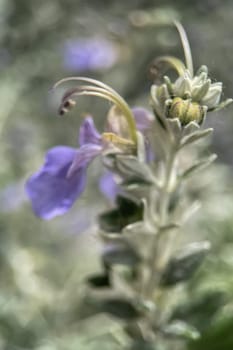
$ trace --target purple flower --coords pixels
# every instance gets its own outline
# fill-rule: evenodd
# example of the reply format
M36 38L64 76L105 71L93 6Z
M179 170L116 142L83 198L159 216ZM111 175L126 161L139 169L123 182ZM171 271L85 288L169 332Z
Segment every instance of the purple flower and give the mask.
M109 146L104 139L96 129L92 118L87 116L81 126L79 133L79 138L80 148L77 149L65 146L58 146L51 149L47 152L45 159L45 163L39 171L30 177L26 184L26 191L31 201L33 210L36 215L46 220L51 219L56 216L61 215L68 211L84 190L86 185L86 177L87 169L92 160L102 153ZM144 109L132 109L136 122L141 130L149 128L151 124L151 114ZM109 186L109 197L114 192L114 188ZM141 116L139 118L139 110ZM106 184L109 179L106 179Z
M91 38L87 39L82 39L70 40L65 43L64 48L64 63L65 69L73 71L79 71L102 70L107 69L113 66L117 59L118 54L115 46L109 41L105 39L101 38Z
M119 185L116 181L113 174L109 171L106 171L102 176L100 179L99 184L99 189L110 202L114 202L115 199L117 195L121 193L121 190Z
M69 209L84 190L86 183L86 171L89 164L102 151L101 138L94 126L93 120L90 117L85 119L80 129L80 148L77 149L65 146L58 146L51 149L46 154L44 166L35 174L30 177L26 184L26 191L32 203L33 209L36 215L44 219L50 219L55 216L64 214Z

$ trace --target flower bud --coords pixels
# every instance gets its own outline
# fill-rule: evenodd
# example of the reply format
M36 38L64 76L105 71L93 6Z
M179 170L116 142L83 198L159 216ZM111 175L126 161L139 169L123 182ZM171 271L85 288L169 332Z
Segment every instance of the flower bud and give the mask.
M162 107L164 105L166 100L170 98L170 96L168 92L167 86L164 84L162 84L162 85L158 87L156 92L156 96L158 100L158 101Z
M186 74L183 76L179 77L176 81L174 85L174 92L175 96L178 96L183 97L184 95L191 94L191 80L189 76L186 71Z
M211 84L211 80L209 79L207 79L204 83L200 85L194 86L192 93L192 99L197 102L199 102L208 92L210 88Z
M174 98L168 110L168 118L178 118L180 121L182 125L186 125L192 121L194 121L201 125L202 122L206 112L206 107L202 106L195 102L191 102L191 100L187 99L186 101L179 97L175 97L177 98Z
M197 74L197 75L193 77L192 82L193 87L195 84L195 86L198 85L205 83L208 77L208 76L207 72L203 71L201 72L199 73L201 74Z
M204 98L202 99L201 103L205 105L209 108L213 108L217 106L219 104L222 92L222 83L216 83L211 85L208 92Z

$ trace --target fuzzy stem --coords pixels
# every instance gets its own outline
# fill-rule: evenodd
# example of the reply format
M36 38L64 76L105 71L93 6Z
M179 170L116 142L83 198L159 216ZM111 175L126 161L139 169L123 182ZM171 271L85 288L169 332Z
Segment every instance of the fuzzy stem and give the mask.
M174 172L175 167L174 166L177 152L175 147L171 147L170 153L167 156L165 163L165 167L164 182L161 188L160 195L160 200L159 204L158 213L159 228L154 238L151 254L150 263L150 268L148 282L145 288L145 296L150 299L152 298L155 287L158 285L161 275L161 270L163 269L164 261L160 254L159 249L159 243L161 236L164 232L163 233L162 227L166 226L169 222L168 221L168 210L170 194L170 185Z

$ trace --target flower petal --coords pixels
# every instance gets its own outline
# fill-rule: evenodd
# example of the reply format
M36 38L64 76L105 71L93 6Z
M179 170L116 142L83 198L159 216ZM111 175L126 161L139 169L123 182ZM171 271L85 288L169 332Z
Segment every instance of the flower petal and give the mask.
M95 127L92 117L86 117L82 124L81 124L79 132L79 142L80 146L84 145L85 144L95 144L99 145L101 142L101 136L100 134Z
M79 168L74 175L68 178L67 173L74 159L76 152L76 150L72 148L63 146L57 146L47 152L45 163L41 169L35 174L30 177L26 184L26 191L31 201L33 209L36 215L44 219L48 220L58 215L62 215L69 209L84 190L86 182L86 167Z
M134 115L137 128L139 131L144 132L150 129L152 124L154 120L154 117L152 113L146 109L141 107L136 107L132 108L133 115Z
M72 177L75 173L79 171L80 168L87 168L87 167L92 160L102 152L103 148L102 146L93 144L86 144L76 151L72 162L68 170L67 174L67 178L68 178Z
M145 142L145 146L146 162L149 163L153 162L155 159L155 155L152 147L149 141L149 140L146 139Z
M122 192L120 187L115 180L114 177L113 173L109 172L111 171L106 171L102 176L100 179L99 184L100 191L103 193L106 198L113 202L118 194Z
M127 139L130 139L130 135L128 123L121 109L115 105L114 105L109 109L107 117L107 122L105 128L106 132L109 132L115 134L120 137Z

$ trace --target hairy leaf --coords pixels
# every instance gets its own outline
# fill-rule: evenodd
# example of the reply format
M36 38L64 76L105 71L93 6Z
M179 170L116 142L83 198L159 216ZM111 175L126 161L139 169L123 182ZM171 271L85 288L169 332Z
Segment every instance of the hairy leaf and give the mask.
M201 336L200 335L196 328L192 326L185 322L179 320L175 320L170 324L164 327L162 331L168 336L173 337L179 337L190 340L195 340L199 338Z
M107 265L111 265L115 264L124 265L134 266L136 264L140 261L140 259L138 255L130 246L121 244L122 245L116 244L115 245L107 246L107 248L105 248L103 255L102 253L102 258L105 264Z
M192 277L195 272L201 264L206 255L210 248L209 242L205 241L201 242L193 243L183 248L183 250L179 252L176 256L171 259L166 268L164 272L160 283L164 286L171 286L179 282L185 281Z
M203 159L192 166L186 170L184 172L181 176L181 179L185 179L208 166L213 162L215 161L217 157L216 154L212 154L212 155L204 159Z
M210 128L203 130L194 132L184 137L183 138L181 142L180 148L182 148L187 145L199 140L206 137L206 136L210 135L213 131L213 129L211 128Z

